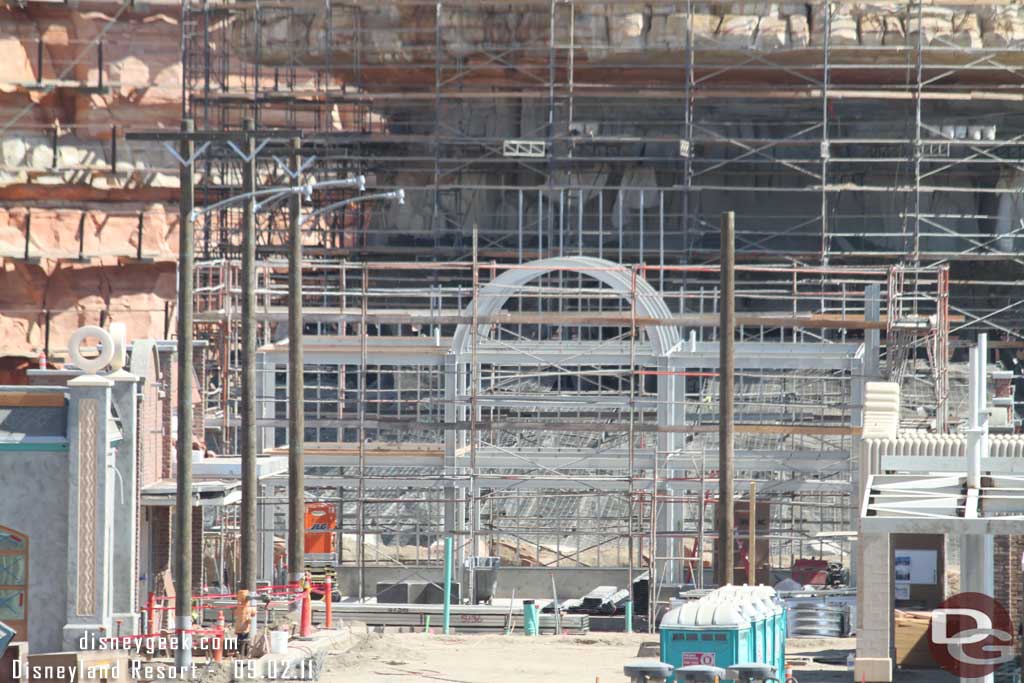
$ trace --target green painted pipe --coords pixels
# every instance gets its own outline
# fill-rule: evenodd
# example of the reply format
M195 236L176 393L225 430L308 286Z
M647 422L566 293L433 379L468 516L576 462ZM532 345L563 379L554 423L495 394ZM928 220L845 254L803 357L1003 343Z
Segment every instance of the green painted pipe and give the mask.
M447 636L450 632L451 602L452 576L453 548L453 539L447 536L444 540L444 551L445 555L444 566L444 585L443 608L443 633Z
M633 603L631 599L628 599L625 603L625 633L633 633Z
M533 600L525 600L523 604L524 626L524 634L528 636L536 636L538 633L538 616L536 604Z

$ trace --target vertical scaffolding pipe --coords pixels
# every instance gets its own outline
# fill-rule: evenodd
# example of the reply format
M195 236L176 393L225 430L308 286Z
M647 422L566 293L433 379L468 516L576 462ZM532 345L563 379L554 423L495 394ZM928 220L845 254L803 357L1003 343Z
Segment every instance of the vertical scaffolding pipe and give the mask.
M969 405L967 438L967 487L976 489L980 487L980 451L979 406L977 386L979 360L977 347L971 347L969 351Z
M446 536L444 540L444 582L443 609L443 634L448 635L450 631L451 594L452 580L453 546L453 540L451 536Z
M241 427L240 444L241 466L241 583L240 588L255 592L257 577L257 506L258 486L256 473L255 366L256 335L255 322L255 241L255 198L250 195L244 205L243 221L241 279L242 303L241 338ZM250 118L242 122L246 134L243 147L248 158L243 161L243 193L255 192L255 140L253 134L254 123Z
M471 351L469 379L470 383L470 441L469 445L470 465L470 527L469 534L470 558L476 558L478 550L481 508L478 465L479 411L479 385L481 380L478 362L479 328L478 324L479 314L479 278L478 225L474 222L472 230L472 298ZM476 600L476 565L468 575L468 590L472 605Z
M629 400L627 444L628 470L627 495L627 549L628 553L627 578L630 602L635 600L634 590L635 588L633 567L634 563L634 530L635 462L635 421L636 375L635 371L637 327L636 323L637 293L636 287L637 269L635 265L631 270L630 302L629 365ZM648 580L648 595L650 600L652 584ZM622 247L620 242L620 257ZM622 203L620 194L620 208Z
M969 417L967 438L968 472L967 482L968 488L980 489L982 484L981 477L981 459L987 455L988 445L987 441L988 421L986 393L987 389L987 334L978 334L977 345L969 350Z
M36 83L41 84L43 80L43 70L44 48L44 42L42 36L40 35L37 41L36 70L37 70L36 77Z
M734 429L734 333L735 323L734 280L735 258L734 249L735 213L731 211L722 213L720 243L720 383L719 468L719 503L717 508L719 585L731 585L734 575Z
M32 217L31 208L30 206L26 211L25 230L25 237L23 255L23 259L27 262L30 258L31 232Z
M180 143L180 156L187 162L180 167L178 296L177 357L179 368L177 375L177 446L176 497L174 515L174 540L175 626L179 633L178 645L174 657L175 666L182 671L192 666L191 640L192 540L192 438L193 419L191 399L192 395L193 334L194 241L192 213L194 206L194 167L193 163L194 143L189 137L194 130L194 121L185 118L182 122L183 137Z
M978 485L981 486L981 459L988 456L988 334L984 332L978 335L978 427L981 431L981 438L978 447Z
M821 180L820 210L821 230L820 257L822 265L828 265L830 247L828 205L828 180L830 149L829 144L829 97L830 75L830 36L832 24L832 10L830 2L824 2L823 7L824 17L823 50L822 98L821 119L822 130L819 155L821 162L820 168Z
M304 578L304 526L305 508L304 461L304 370L303 347L302 263L303 253L301 229L301 197L297 191L290 196L289 207L289 262L288 281L289 285L288 314L289 341L288 352L288 408L289 430L288 471L288 583L297 585ZM291 141L289 164L292 173L291 184L296 187L301 184L300 159L301 141L296 138Z
M748 585L753 586L757 585L756 572L756 491L757 485L755 481L751 481L750 486L748 520L748 574L747 581Z
M702 446L700 464L700 492L698 514L698 533L696 559L695 565L696 569L690 572L696 588L703 589L705 579L704 560L705 533L707 496L706 491L706 450Z
M915 97L914 170L914 214L912 252L908 255L915 264L920 261L920 238L922 203L922 173L923 151L922 135L923 131L922 116L924 80L924 66L923 53L925 48L923 31L918 30L916 49L915 48L916 62ZM924 0L918 0L915 5L917 23L918 27L922 27L923 8Z
M356 532L357 542L356 554L358 585L358 598L363 599L365 588L365 537L366 483L365 479L366 455L366 429L365 425L368 347L368 326L367 322L368 310L369 264L365 260L362 265L360 323L360 358L358 378L358 406L357 410L358 422L357 434L358 442L358 464Z

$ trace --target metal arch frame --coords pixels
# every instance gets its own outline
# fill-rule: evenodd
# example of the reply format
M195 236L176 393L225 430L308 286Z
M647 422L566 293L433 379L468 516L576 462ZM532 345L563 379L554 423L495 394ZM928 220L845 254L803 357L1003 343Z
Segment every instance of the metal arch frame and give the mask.
M495 314L529 282L548 273L566 271L587 275L610 287L624 299L631 300L635 294L637 313L649 318L669 319L673 315L661 295L641 276L632 270L614 262L594 257L572 256L543 259L529 262L520 267L509 268L479 290L476 306L476 316L489 316ZM681 334L676 326L648 326L648 336L658 357L666 356L681 340ZM451 352L460 357L470 351L470 325L463 323L458 326L452 341ZM478 326L478 335L485 339L487 326ZM463 312L468 316L474 314L472 301Z

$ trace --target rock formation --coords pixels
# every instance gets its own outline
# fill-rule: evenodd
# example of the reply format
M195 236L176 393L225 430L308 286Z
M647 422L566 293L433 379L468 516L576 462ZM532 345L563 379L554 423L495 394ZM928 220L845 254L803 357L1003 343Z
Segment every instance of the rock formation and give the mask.
M23 8L0 8L0 191L0 332L5 356L36 358L50 337L50 362L60 361L69 333L83 324L109 320L127 322L130 337L162 338L173 313L177 248L177 164L159 143L127 142L124 130L178 128L181 114L182 73L179 26L180 5L153 3L123 10L115 3L87 7L28 2Z

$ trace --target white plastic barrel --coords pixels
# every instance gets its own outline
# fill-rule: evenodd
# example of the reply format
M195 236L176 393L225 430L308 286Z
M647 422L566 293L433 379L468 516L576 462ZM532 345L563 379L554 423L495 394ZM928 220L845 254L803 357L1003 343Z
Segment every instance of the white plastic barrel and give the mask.
M288 632L283 630L275 630L270 632L270 654L286 654L288 647Z

